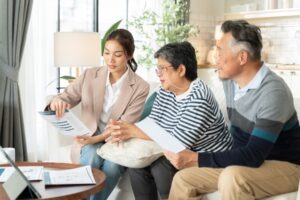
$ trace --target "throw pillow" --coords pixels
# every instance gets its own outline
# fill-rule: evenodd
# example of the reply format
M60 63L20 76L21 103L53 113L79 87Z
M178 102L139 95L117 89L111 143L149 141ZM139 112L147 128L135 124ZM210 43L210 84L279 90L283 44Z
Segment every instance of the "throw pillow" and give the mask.
M118 143L120 144L108 142L97 149L97 154L103 158L120 165L125 166L131 168L143 168L150 165L154 161L163 155L162 149L159 145L152 141L137 138L133 138L128 140Z

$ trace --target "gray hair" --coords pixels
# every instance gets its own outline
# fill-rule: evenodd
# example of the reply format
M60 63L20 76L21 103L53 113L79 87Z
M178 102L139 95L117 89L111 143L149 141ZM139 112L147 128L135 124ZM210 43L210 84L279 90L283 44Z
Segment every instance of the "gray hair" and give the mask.
M195 50L191 43L185 41L183 42L179 42L171 43L167 44L159 49L155 54L154 57L157 58L162 58L169 62L176 71L181 63L185 66L186 70L185 76L188 80L192 81L196 79L198 75L197 74L197 62Z
M243 20L238 20L234 21L228 20L222 24L221 29L223 33L231 33L233 38L230 44L229 43L230 47L233 47L233 52L238 52L242 50L244 50L248 52L250 56L251 59L254 60L261 59L262 40L260 28L252 24L249 24L247 21Z
M238 41L234 38L233 37L229 43L229 47L231 47L231 49L234 54L236 54L243 50L249 53L251 59L255 58L255 54L254 50L248 42L240 41Z

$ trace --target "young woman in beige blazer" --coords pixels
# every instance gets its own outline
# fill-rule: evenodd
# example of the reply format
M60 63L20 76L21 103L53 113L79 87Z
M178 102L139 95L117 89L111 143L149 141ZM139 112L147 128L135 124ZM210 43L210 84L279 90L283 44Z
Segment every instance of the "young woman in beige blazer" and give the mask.
M137 65L133 58L134 48L134 41L130 32L123 29L118 29L110 34L105 44L104 59L106 66L98 68L93 68L85 70L81 76L67 87L64 92L55 97L50 104L51 110L56 111L57 116L60 117L63 115L65 110L73 107L81 102L82 117L84 124L94 133L89 136L82 136L75 139L76 143L72 151L72 162L78 162L83 165L90 165L103 171L106 175L106 184L104 189L89 199L106 199L114 188L123 170L123 167L102 158L96 154L96 149L105 143L105 139L111 135L105 131L105 127L109 119L114 119L121 120L132 123L138 121L142 112L147 95L149 91L149 84L133 72L137 69Z

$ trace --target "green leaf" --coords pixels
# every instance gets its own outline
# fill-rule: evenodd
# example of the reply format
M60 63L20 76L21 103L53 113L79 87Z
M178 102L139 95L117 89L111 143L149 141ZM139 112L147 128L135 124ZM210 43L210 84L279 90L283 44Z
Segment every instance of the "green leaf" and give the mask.
M101 54L103 55L105 43L110 33L111 33L117 29L118 29L119 26L122 20L122 19L116 22L108 29L104 35L104 36L101 41Z
M66 80L69 81L67 80L72 80L77 79L75 77L66 75L65 76L61 76L60 79Z

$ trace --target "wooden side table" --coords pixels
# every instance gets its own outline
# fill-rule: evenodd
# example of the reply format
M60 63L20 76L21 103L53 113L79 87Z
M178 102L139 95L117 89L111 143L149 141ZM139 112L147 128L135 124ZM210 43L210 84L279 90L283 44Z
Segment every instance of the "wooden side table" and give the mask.
M42 199L55 199L64 200L85 199L91 195L96 193L102 190L104 186L105 182L105 174L99 170L93 168L92 170L96 183L97 184L91 185L87 185L65 186L55 186L45 187L44 182L42 181L35 181L31 182L34 186L39 191L42 196ZM58 163L36 162L16 162L17 166L42 166L47 169L56 170L71 169L81 166L76 164L62 163ZM7 200L9 199L4 189L0 183L0 200Z

